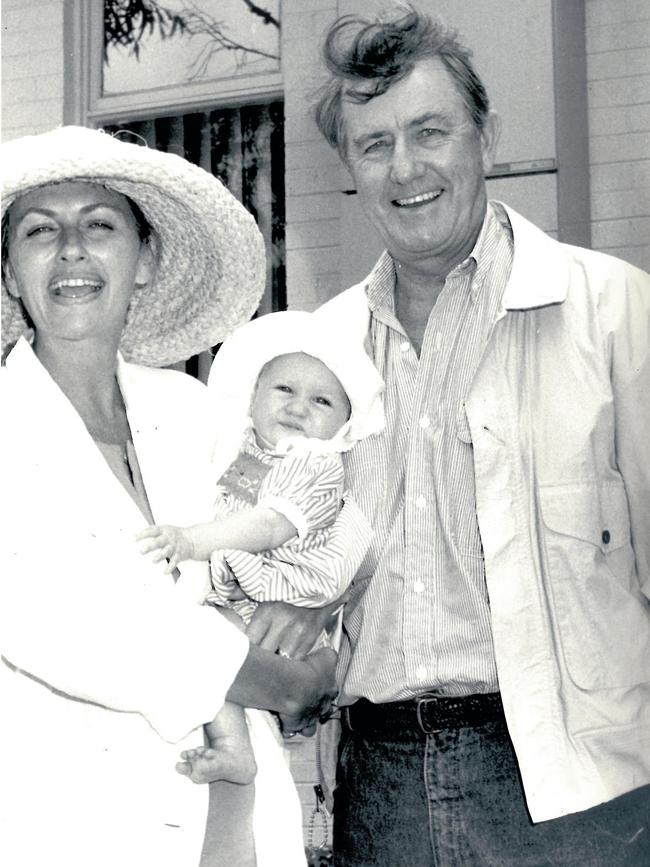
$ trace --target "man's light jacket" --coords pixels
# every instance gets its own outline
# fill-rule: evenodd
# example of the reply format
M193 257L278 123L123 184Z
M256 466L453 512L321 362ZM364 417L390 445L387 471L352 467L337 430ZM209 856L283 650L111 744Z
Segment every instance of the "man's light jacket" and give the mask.
M511 209L506 209L514 232L514 259L499 315L468 395L460 435L473 444L477 511L483 549L500 688L532 818L539 822L585 809L650 782L650 276L619 259L557 242ZM367 335L369 315L363 282L327 302L320 313ZM363 479L347 478L352 491Z

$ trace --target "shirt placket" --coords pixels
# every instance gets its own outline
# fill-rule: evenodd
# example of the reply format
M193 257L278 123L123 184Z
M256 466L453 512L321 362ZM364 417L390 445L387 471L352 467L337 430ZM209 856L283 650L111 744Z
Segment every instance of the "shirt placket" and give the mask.
M444 634L440 615L441 601L445 596L445 556L440 537L441 527L439 504L436 489L436 466L444 465L444 413L451 411L445 390L449 380L448 369L459 324L459 316L449 303L451 293L461 293L467 299L473 270L460 266L448 277L443 290L429 317L425 332L419 362L411 346L410 350L417 366L415 391L406 451L404 516L404 563L403 628L406 669L410 687L417 692L441 680L441 669L448 668L441 653L440 639Z

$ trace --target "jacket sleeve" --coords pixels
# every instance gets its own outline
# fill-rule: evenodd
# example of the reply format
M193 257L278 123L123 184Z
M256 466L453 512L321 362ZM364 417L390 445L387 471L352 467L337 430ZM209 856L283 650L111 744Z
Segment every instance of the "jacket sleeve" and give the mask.
M609 351L616 420L616 459L624 481L629 507L633 545L641 588L645 595L650 599L650 275L617 260L616 269L608 285L609 292L605 294L601 308L604 332Z
M141 714L165 741L175 742L217 714L249 648L245 636L212 609L200 606L183 581L176 582L141 552L133 537L147 523L105 463L73 409L33 361L30 369L3 370L3 405L12 424L7 425L2 460L4 512L0 572L0 653L15 671L74 701L89 702L120 712ZM161 439L160 453L156 458L162 488L189 498L190 487L183 488L179 480L188 468L195 469L195 461L169 468L168 464L178 438L188 437L184 447L192 451L193 418L187 405L187 418L168 435L152 414L150 440ZM148 377L142 389L152 391Z

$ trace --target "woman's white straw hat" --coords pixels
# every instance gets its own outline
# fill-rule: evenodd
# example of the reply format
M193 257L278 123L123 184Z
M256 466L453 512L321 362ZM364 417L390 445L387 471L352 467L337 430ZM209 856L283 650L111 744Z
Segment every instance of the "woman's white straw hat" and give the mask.
M335 450L344 452L360 440L384 429L383 381L364 347L362 338L344 331L334 332L318 314L294 310L267 314L251 321L237 329L218 351L207 379L218 436L215 452L219 459L228 462L235 457L245 431L250 424L250 407L258 377L265 364L277 356L302 352L319 359L334 373L345 390L351 405L351 415L349 421L335 438Z
M99 184L125 195L137 204L156 234L160 245L156 274L147 285L135 289L120 346L126 360L158 367L178 362L223 341L228 334L254 314L264 289L266 270L264 242L253 218L217 178L175 154L161 152L103 132L82 127L64 126L51 131L2 143L0 157L3 220L10 205L23 194L45 185L69 181L81 181ZM8 294L3 281L2 298L2 352L29 330L21 303Z

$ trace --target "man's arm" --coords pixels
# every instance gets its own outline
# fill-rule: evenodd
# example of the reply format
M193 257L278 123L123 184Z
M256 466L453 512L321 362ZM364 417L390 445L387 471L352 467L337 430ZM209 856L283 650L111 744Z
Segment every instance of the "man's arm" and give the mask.
M285 602L263 602L258 605L245 632L251 643L275 653L280 652L294 658L303 658L311 651L319 636L324 631L332 631L336 623L336 615L346 600L348 593L328 605L318 608L308 608L295 606Z

